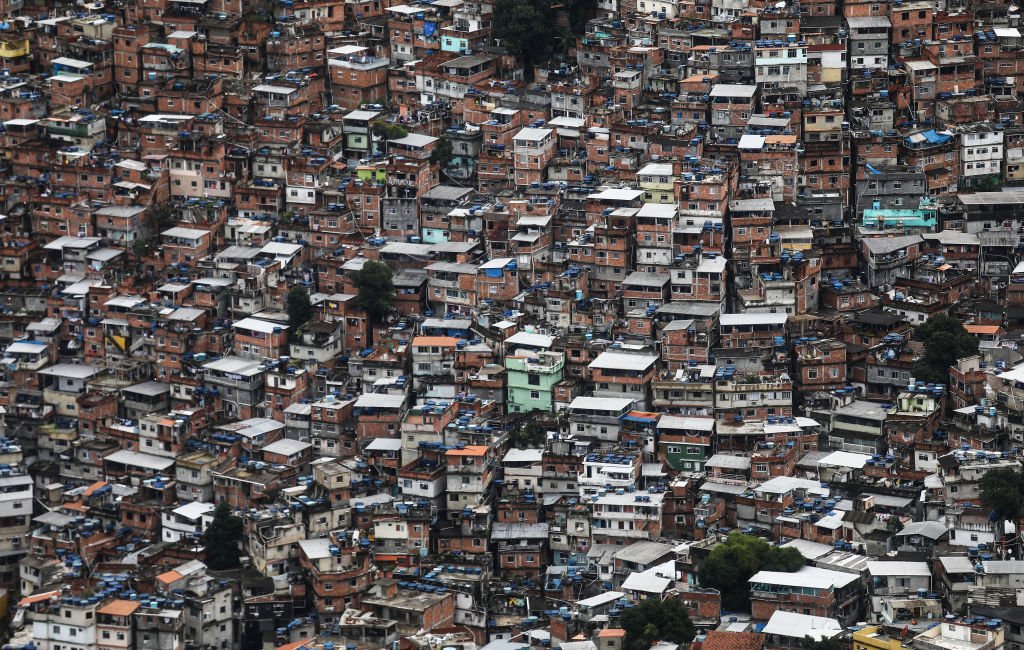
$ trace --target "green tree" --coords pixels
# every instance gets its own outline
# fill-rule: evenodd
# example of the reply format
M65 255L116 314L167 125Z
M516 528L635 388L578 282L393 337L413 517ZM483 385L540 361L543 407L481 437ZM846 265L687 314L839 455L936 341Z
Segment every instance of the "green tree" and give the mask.
M513 447L520 448L532 448L542 446L546 439L546 429L533 422L518 425L510 434L510 441Z
M211 570L224 570L238 568L240 564L240 556L239 544L243 536L243 523L240 517L233 515L230 508L226 502L220 502L214 511L213 519L203 535L205 562Z
M979 483L980 493L982 504L992 512L991 516L999 527L999 538L1002 539L1005 533L1005 521L1013 521L1020 532L1024 513L1024 471L1009 467L990 469L984 473Z
M596 14L598 0L567 0L556 3L549 0L496 0L494 4L494 35L508 51L517 55L522 59L526 75L530 77L534 65L546 61L553 52L565 52L576 42L576 38L584 33L587 21Z
M761 538L733 532L725 542L716 546L705 560L701 564L699 573L701 586L718 589L722 595L722 608L732 610L749 610L749 579L760 570L784 572L794 572L804 565L804 559L796 549L771 546Z
M571 0L567 3L567 7L569 14L569 22L570 34L574 37L585 33L586 22L596 14L598 4L597 0Z
M409 133L407 129L400 125L391 123L384 120L379 120L374 122L371 128L372 133L387 140L394 140L406 137Z
M532 69L535 64L545 60L550 54L555 28L550 9L551 3L534 0L496 0L494 7L494 34L509 51L521 57L527 74L532 74Z
M624 650L648 650L655 641L666 641L681 645L689 643L695 637L696 631L686 609L679 599L671 599L663 601L654 598L644 600L636 606L623 610L620 622L626 633Z
M379 261L371 260L366 262L360 270L351 273L350 277L358 292L355 305L367 311L370 341L372 344L372 332L374 327L382 323L391 310L395 291L392 271L388 265Z
M305 287L299 286L295 286L287 293L285 307L288 315L290 332L294 336L300 327L312 318L313 314L313 310L308 291Z
M799 646L800 650L845 650L845 646L838 640L830 638L815 639L807 635L801 642Z
M967 332L960 321L947 315L939 315L929 319L913 331L913 338L924 344L924 353L914 366L915 378L931 383L946 384L949 378L949 368L959 359L977 354L979 345L978 339Z
M442 136L432 152L430 158L431 162L439 164L442 170L449 164L454 157L453 146L451 140L447 137Z

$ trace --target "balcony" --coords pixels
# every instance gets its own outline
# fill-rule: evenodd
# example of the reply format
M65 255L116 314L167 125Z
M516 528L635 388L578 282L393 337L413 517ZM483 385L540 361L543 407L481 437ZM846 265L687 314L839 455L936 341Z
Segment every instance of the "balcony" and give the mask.
M620 488L624 489L634 487L635 481L631 475L623 478L618 478L608 475L600 474L596 476L588 477L584 474L577 474L577 483L582 487L593 487L606 489L609 488L615 489Z

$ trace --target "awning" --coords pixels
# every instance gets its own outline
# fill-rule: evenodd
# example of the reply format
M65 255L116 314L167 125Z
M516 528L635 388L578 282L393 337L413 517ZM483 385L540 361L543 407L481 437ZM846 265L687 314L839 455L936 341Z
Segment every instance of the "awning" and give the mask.
M657 413L638 411L634 410L627 413L623 419L626 421L638 423L653 423L657 421L660 415Z

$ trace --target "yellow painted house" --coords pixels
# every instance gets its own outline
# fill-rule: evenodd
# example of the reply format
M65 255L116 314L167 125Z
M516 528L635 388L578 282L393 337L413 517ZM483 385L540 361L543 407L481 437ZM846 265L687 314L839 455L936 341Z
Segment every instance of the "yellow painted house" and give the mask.
M11 59L30 56L30 42L28 38L20 36L14 37L4 36L0 36L0 58L7 59Z
M901 650L903 646L901 639L888 635L881 626L869 626L856 631L852 634L852 650Z

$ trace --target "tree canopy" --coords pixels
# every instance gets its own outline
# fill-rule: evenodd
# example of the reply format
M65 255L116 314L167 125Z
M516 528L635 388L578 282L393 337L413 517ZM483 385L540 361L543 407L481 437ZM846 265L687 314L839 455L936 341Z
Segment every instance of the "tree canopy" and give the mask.
M625 642L623 650L648 650L655 641L665 641L681 645L688 643L696 636L696 630L683 603L679 599L660 600L651 598L644 600L637 606L625 609L620 617L621 625L626 633Z
M541 0L496 0L494 7L494 34L510 52L521 56L527 69L532 68L533 64L543 60L549 55L555 31L549 12L550 3L546 3Z
M924 353L914 367L915 378L923 381L944 384L948 382L950 367L959 359L977 354L979 345L978 339L967 332L960 321L947 315L940 315L930 318L914 330L913 338L924 343Z
M379 120L374 122L371 128L373 134L388 140L394 140L406 137L409 133L407 129L400 125L391 123L384 120Z
M989 470L982 476L979 485L982 503L1001 521L1009 520L1015 522L1019 521L1024 515L1024 471L1008 467Z
M300 286L295 286L286 294L285 308L288 315L290 332L294 335L299 328L313 317L313 311L309 296L308 290L304 287Z
M371 324L381 323L391 310L395 292L392 269L386 264L375 260L371 260L366 262L361 269L353 272L350 277L358 292L355 302L356 306L365 310Z
M240 567L240 551L239 544L243 536L243 524L242 519L234 515L226 502L220 502L214 511L213 519L203 535L205 562L211 570L225 570Z
M568 0L556 4L548 0L496 0L494 4L494 34L509 51L520 56L523 60L527 75L531 73L534 65L548 59L555 49L564 50L575 43L576 37L583 33L587 20L594 15L597 7L597 0ZM564 12L568 25L568 29L559 26L559 12Z
M833 638L824 638L817 640L807 635L801 642L799 646L800 650L845 650L846 646L839 641Z
M730 610L749 610L749 579L760 570L784 572L794 572L804 565L804 558L796 549L773 546L760 538L739 533L732 533L725 542L715 547L699 568L700 582L702 586L718 589L722 595L722 608Z
M438 163L442 169L447 166L454 156L452 142L448 137L442 136L432 152L430 158L431 162Z

